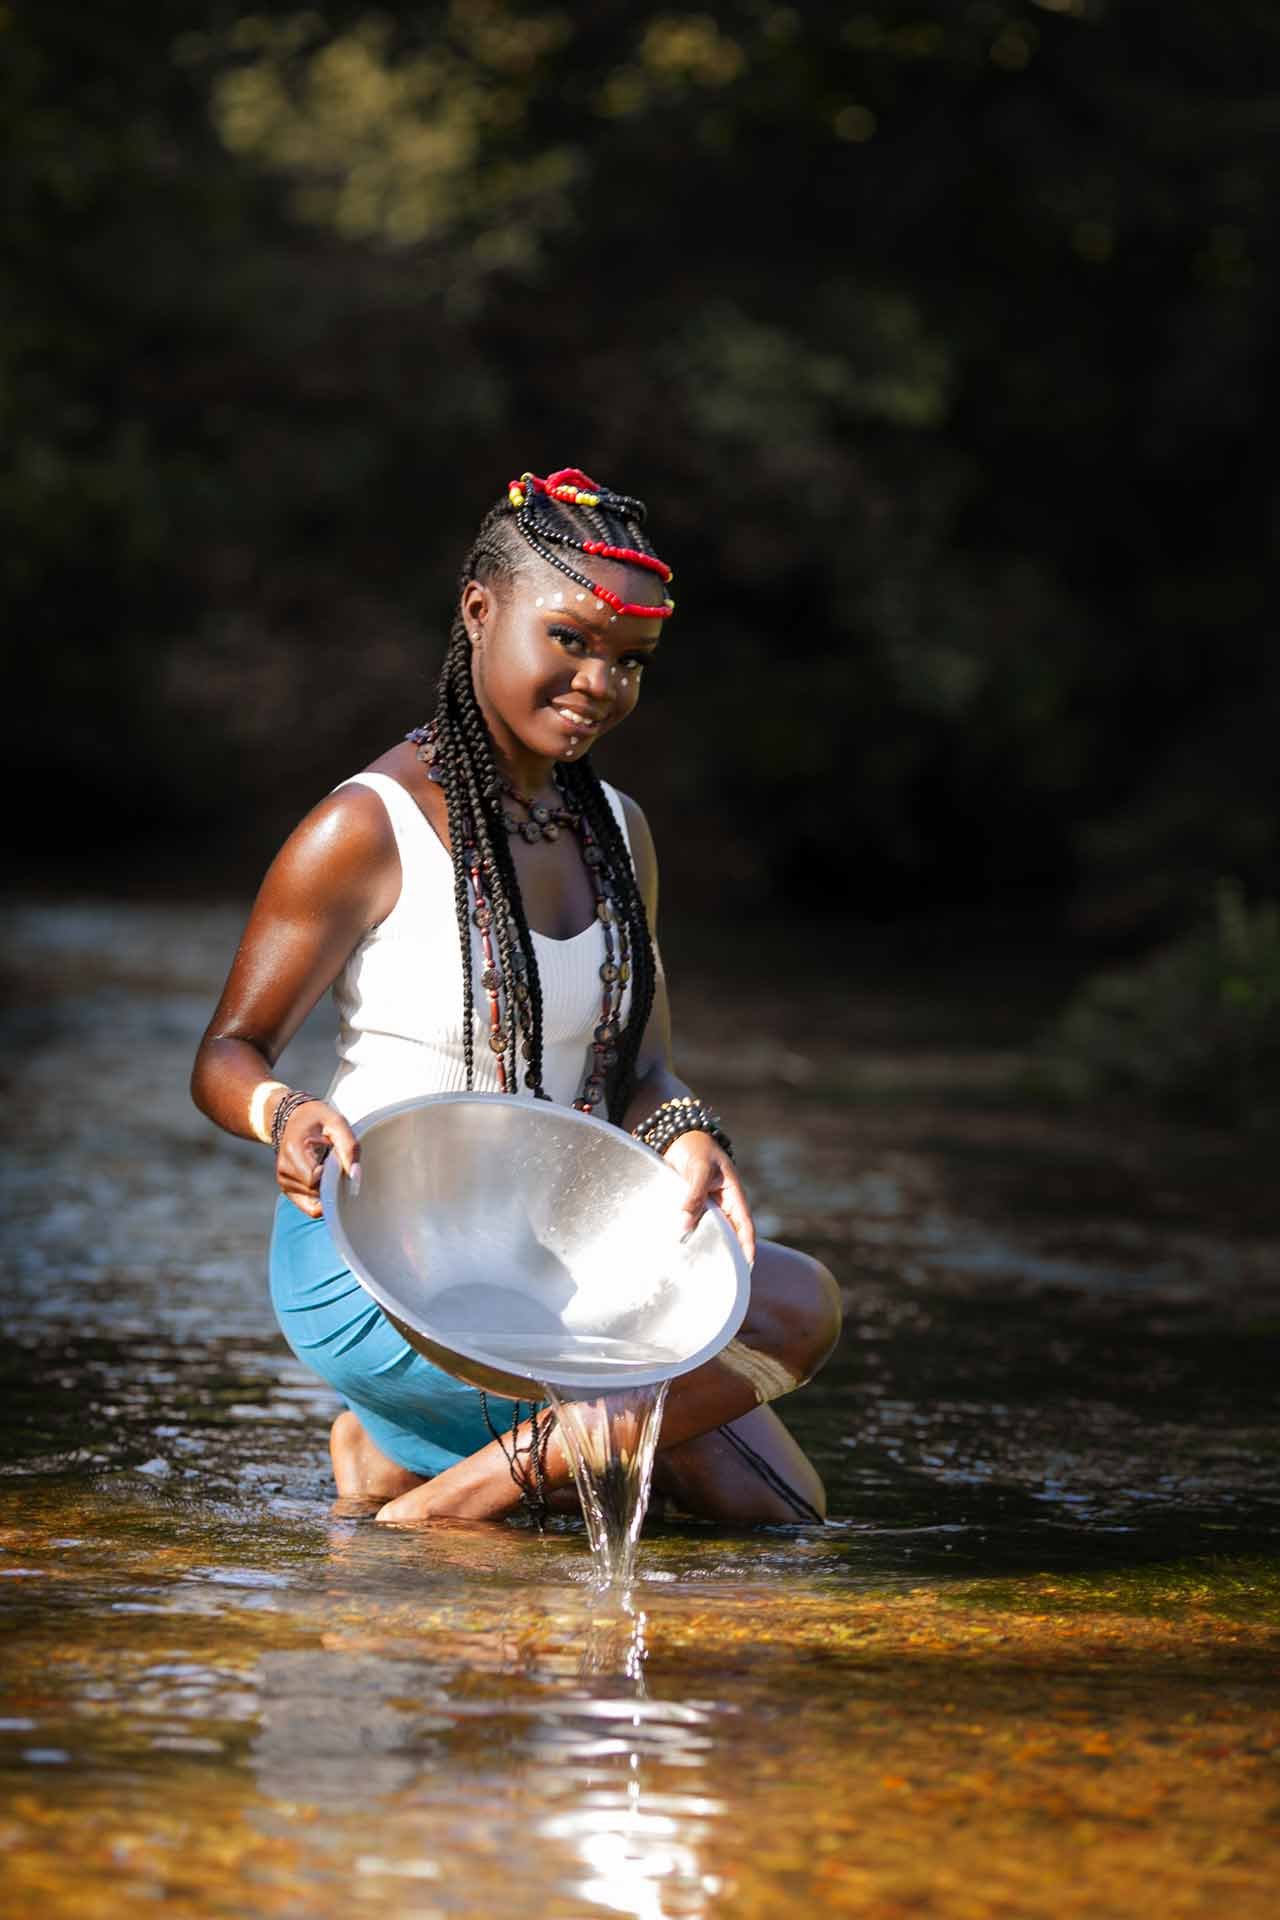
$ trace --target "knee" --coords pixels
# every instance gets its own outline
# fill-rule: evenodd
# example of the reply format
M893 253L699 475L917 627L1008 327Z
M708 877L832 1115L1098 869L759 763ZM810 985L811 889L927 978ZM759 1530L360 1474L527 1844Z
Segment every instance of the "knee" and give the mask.
M810 1377L822 1367L837 1345L842 1328L843 1315L839 1287L830 1270L818 1260L803 1255L805 1272L799 1287L804 1324L802 1348L805 1365L804 1379Z
M769 1346L799 1384L814 1376L837 1345L843 1321L839 1288L831 1272L817 1259L789 1249L769 1287L765 1305L770 1327Z

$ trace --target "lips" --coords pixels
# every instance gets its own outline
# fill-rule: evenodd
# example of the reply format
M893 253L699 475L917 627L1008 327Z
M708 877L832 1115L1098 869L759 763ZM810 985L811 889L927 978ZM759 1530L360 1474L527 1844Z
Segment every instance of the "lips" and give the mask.
M560 721L569 731L586 734L599 730L603 722L603 716L595 716L561 702L553 703L552 709Z

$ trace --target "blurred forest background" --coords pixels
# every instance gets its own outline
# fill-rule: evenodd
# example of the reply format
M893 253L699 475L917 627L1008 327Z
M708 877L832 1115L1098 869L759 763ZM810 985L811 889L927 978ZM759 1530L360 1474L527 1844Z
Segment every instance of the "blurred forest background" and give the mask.
M1275 882L1278 662L1264 590L1276 525L1280 11L1266 0L925 0L795 7L741 0L709 10L457 0L448 5L242 8L231 0L133 0L104 12L74 0L10 0L0 7L5 292L0 324L8 770L20 885L218 893L247 887L308 804L427 713L459 560L481 512L515 472L574 463L648 498L657 545L675 563L679 612L639 720L602 751L603 771L639 793L657 832L669 904L824 908L884 919L919 909L1035 914L1114 958L1176 940L1218 900L1253 939ZM1249 989L1280 996L1274 953Z

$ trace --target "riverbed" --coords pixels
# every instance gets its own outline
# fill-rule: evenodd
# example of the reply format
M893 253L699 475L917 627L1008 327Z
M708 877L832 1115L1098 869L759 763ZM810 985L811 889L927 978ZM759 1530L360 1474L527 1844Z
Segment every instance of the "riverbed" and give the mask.
M680 1066L725 1111L763 1230L821 1254L843 1282L847 1319L841 1348L818 1382L781 1406L828 1481L830 1524L744 1533L663 1521L646 1532L631 1611L594 1594L581 1524L387 1527L334 1498L324 1442L336 1403L277 1337L264 1294L271 1175L263 1149L216 1134L188 1103L189 1060L234 947L240 911L84 902L24 905L8 913L7 1142L1 1162L6 1322L0 1365L0 1823L5 1913L97 1919L138 1908L196 1916L456 1915L516 1909L554 1916L773 1916L814 1908L867 1916L1271 1915L1280 1865L1280 1201L1266 1144L1131 1115L1066 1114L1025 1093L1026 1047L1044 1008L1000 983L818 960L724 976L671 948ZM321 1007L285 1057L286 1078L323 1085L331 1058L331 1014Z

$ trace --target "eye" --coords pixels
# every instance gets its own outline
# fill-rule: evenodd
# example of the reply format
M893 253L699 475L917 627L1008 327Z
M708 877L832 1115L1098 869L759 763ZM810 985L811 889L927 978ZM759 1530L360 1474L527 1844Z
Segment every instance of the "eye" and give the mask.
M652 664L652 655L648 653L626 655L619 664L628 671L638 672Z
M576 630L557 625L549 629L550 635L571 651L585 651L586 641L583 635Z

